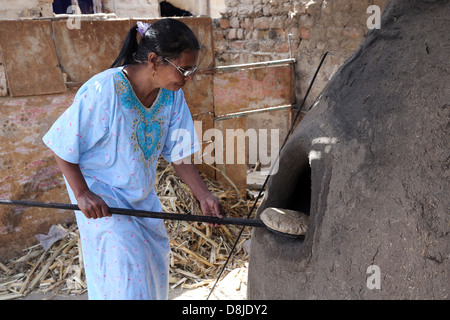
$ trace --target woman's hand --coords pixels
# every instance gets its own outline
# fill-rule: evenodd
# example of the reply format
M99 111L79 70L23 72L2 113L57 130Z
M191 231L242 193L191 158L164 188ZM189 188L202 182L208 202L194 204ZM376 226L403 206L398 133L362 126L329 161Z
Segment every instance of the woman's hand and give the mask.
M91 218L95 219L105 217L110 217L109 209L107 205L103 199L89 190L87 190L77 196L77 200L78 206L83 213L87 218Z
M209 216L214 216L219 218L223 218L225 214L223 209L219 201L216 197L211 194L202 199L199 199L199 201L203 214ZM216 227L220 226L218 225L220 224L208 224Z

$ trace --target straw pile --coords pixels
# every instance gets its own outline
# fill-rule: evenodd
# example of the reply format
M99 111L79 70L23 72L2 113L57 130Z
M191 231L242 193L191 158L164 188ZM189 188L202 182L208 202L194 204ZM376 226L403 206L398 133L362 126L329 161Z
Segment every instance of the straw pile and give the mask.
M63 231L63 237L45 250L42 245L38 244L24 250L24 255L5 264L0 263L0 300L5 300L18 298L34 292L49 293L53 295L76 295L84 293L87 289L81 252L81 247L77 225L73 224L68 226L58 225L57 228ZM202 286L212 285L226 260L237 237L242 227L230 225L215 228L199 222L172 221L166 220L165 222L171 245L170 266L170 279L171 289L178 287L193 289ZM156 190L161 201L163 211L193 214L201 214L199 204L188 188L178 177L172 167L161 160L158 165ZM242 199L234 189L228 190L217 181L209 179L202 175L205 182L214 195L220 200L229 217L236 217L245 218L253 205L253 200ZM243 247L244 242L250 238L251 229L246 227L240 239L233 256L223 275L234 269L242 267L248 260L248 256Z
M4 265L0 263L0 268L4 272L0 272L0 300L14 299L28 294L37 291L45 293L50 292L57 294L80 294L86 291L85 279L81 253L79 235L76 224L66 228L60 225L56 227L65 232L65 236L46 250L39 244L25 249L25 255Z
M170 262L171 282L174 282L173 288L181 284L185 288L195 288L203 285L207 285L215 280L227 258L236 239L242 227L231 225L223 225L216 228L200 222L172 221L166 220L166 225L171 241L171 257ZM198 215L202 215L199 204L188 188L176 175L172 167L161 162L158 180L157 188L164 212L181 212ZM242 198L234 188L228 189L217 181L209 179L202 175L203 179L211 191L220 201L228 217L234 217L245 218L250 211L253 204L252 200ZM243 266L248 261L248 257L242 245L250 238L251 228L245 227L237 245L232 259L227 266L225 274L232 270Z

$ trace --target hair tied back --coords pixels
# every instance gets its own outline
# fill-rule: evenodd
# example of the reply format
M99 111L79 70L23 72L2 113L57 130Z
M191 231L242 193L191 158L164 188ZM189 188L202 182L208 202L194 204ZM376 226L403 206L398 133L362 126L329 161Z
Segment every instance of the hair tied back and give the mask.
M152 25L139 21L138 20L136 30L140 33L142 37L144 37L146 32L150 27Z

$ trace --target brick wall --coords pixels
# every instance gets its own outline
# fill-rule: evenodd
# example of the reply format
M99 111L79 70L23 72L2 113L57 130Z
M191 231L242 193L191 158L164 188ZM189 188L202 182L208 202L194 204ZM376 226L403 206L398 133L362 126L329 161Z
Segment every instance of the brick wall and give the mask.
M371 5L379 5L382 11L387 0L319 0L315 1L301 0L292 1L286 0L225 0L227 7L221 18L215 20L215 39L216 65L223 65L264 61L288 58L289 54L288 34L293 34L291 43L293 55L297 60L296 66L297 88L297 98L302 99L323 54L327 51L332 51L334 55L328 56L318 77L310 97L309 103L317 96L328 81L347 58L358 48L368 31L366 21L371 16L367 12L367 8Z

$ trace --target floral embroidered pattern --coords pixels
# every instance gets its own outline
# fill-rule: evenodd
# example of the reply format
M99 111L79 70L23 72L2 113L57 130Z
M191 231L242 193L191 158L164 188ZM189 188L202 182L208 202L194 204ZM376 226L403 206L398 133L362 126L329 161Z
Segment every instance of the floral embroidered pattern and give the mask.
M160 116L158 117L162 107L166 104L171 105L173 101L173 95L171 91L161 88L155 101L150 108L144 107L135 94L130 84L123 73L121 72L115 74L115 90L121 100L121 104L126 108L136 110L138 116L133 120L132 127L133 131L131 137L134 147L134 152L139 154L137 159L143 164L146 170L156 161L159 155L159 151L162 147L162 138L165 134L166 128L165 124L166 122L164 118Z

